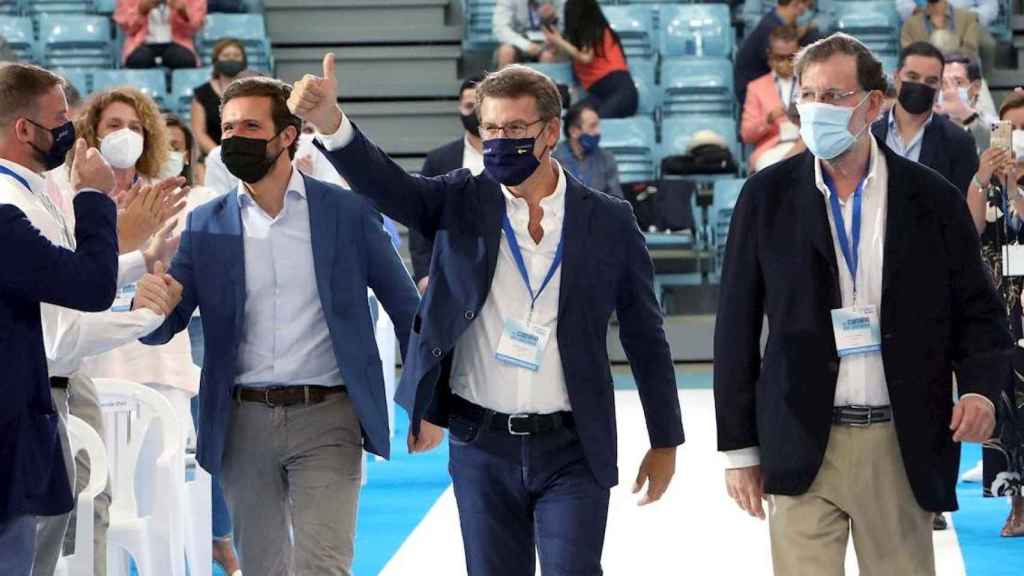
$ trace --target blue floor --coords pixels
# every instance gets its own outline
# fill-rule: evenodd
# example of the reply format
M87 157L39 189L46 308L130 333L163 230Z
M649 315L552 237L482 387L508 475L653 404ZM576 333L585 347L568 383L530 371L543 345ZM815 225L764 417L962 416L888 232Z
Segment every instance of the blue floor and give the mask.
M1009 510L1008 500L1001 498L983 498L981 484L960 482L957 487L960 510L953 515L953 519L964 558L968 576L1021 576L1024 572L1024 538L1009 539L1000 537L999 533ZM962 450L961 466L962 472L974 467L981 457L981 449L979 444L964 444Z

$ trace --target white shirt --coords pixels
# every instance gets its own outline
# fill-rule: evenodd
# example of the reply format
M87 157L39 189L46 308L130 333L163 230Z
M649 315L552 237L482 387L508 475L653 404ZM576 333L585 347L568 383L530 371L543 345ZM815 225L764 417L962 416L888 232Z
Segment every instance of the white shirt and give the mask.
M171 16L170 9L165 1L159 5L151 9L148 14L148 25L145 44L166 44L172 42L171 23Z
M244 182L237 189L243 227L245 283L246 295L243 330L238 353L238 383L247 386L300 385L338 386L343 384L317 288L311 240L309 209L304 180L294 168L285 195L283 209L273 218L256 204Z
M788 110L795 90L795 77L783 78L772 72L773 78L784 108Z
M508 240L502 231L494 277L486 300L479 314L455 344L451 382L452 391L464 399L489 409L506 413L548 413L571 410L556 336L562 267L557 270L535 304L531 322L550 329L550 336L541 357L540 369L535 372L498 361L495 355L507 318L526 322L530 308L530 295L511 253ZM512 195L506 187L502 186L508 216L516 237L534 290L539 288L551 265L562 234L565 206L566 177L562 168L555 162L558 172L558 180L554 193L541 200L543 236L539 245L535 244L528 231L529 211L525 201ZM329 150L336 150L350 144L354 133L351 123L345 115L338 131L330 136L318 136Z
M462 167L470 170L471 174L475 176L481 174L484 170L484 160L482 152L473 147L469 139L468 135L464 135L464 151L462 163Z
M48 371L51 376L69 377L79 370L84 358L104 352L133 341L151 332L163 322L164 317L145 309L122 313L86 313L44 303L41 306L41 321ZM15 179L7 175L0 176L0 203L12 204L22 210L30 222L49 240L56 245L69 249L74 249L73 231L68 227L63 216L47 194L46 182L41 176L22 166L0 159L0 163L24 178L30 184L28 190Z

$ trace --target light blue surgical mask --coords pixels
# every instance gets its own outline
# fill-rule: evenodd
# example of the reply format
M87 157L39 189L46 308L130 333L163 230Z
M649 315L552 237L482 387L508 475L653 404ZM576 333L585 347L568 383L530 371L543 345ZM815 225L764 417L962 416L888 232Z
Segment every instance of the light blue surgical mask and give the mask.
M868 127L868 123L855 135L849 131L849 123L854 111L866 101L869 95L865 95L861 102L851 108L816 102L802 103L797 105L800 121L800 134L807 148L817 157L824 160L834 159L850 148Z
M958 94L961 101L964 105L969 106L971 105L969 93L969 87L958 87Z

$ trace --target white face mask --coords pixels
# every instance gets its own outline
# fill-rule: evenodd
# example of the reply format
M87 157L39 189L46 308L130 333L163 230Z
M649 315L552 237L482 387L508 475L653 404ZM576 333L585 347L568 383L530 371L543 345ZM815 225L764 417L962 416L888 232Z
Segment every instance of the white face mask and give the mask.
M1024 159L1024 130L1013 130L1011 138L1013 152L1016 159Z
M171 151L166 161L160 171L160 178L165 178L174 177L180 175L185 167L184 156L184 152Z
M120 169L127 169L133 167L143 153L144 141L143 136L127 128L123 128L109 134L100 141L100 152L113 168Z

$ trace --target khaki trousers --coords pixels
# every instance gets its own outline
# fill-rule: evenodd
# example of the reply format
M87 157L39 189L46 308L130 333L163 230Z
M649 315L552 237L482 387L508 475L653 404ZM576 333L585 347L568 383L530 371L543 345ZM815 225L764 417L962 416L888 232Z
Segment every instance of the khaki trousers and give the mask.
M932 534L932 514L919 507L907 479L894 425L890 422L863 427L833 425L821 469L807 493L799 496L769 496L769 520L774 571L776 576L843 576L847 544L851 531L861 576L935 576L935 565Z

